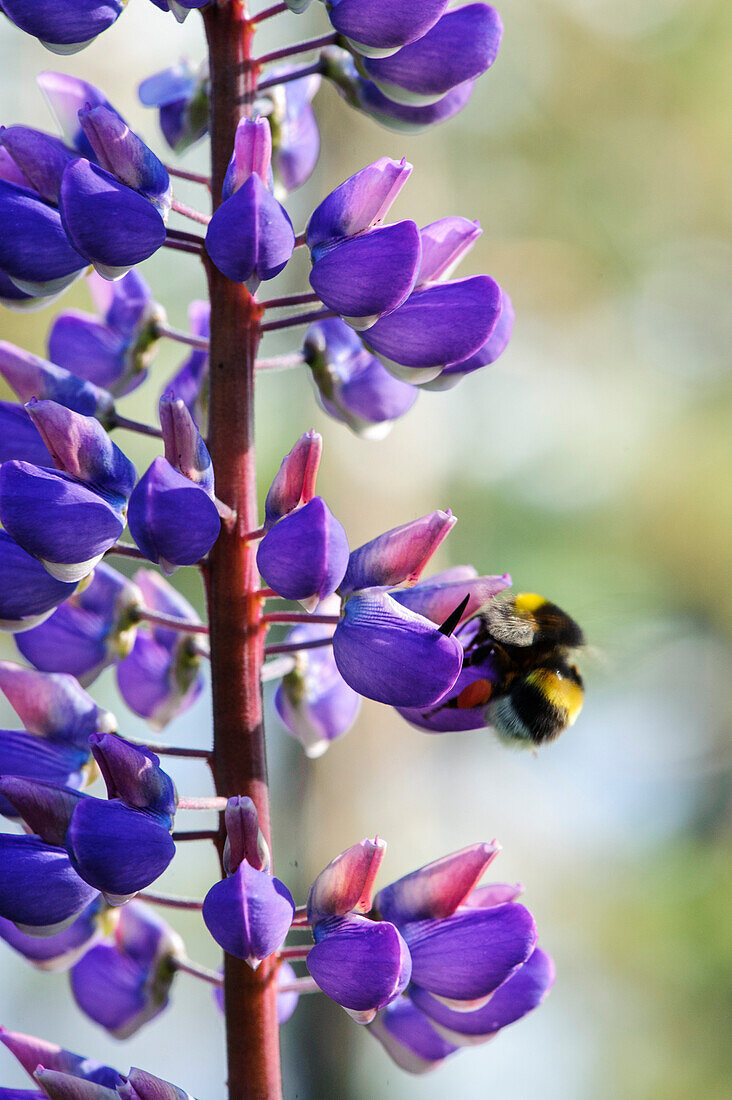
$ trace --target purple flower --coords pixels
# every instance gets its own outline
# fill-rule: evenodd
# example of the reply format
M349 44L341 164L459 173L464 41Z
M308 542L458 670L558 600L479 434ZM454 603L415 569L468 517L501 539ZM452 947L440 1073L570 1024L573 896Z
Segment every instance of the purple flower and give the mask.
M131 710L147 720L153 729L161 729L176 716L192 706L203 689L204 681L200 668L201 659L197 644L180 632L155 625L152 629L138 627L132 652L117 665L117 683L123 698ZM133 579L143 595L145 607L195 623L199 617L189 603L159 575L150 570L139 570Z
M115 279L125 274L136 264L149 257L161 247L166 237L165 223L155 205L139 192L119 182L113 175L89 161L79 158L65 169L60 191L60 210L64 228L75 249L106 279Z
M389 432L394 420L405 414L416 401L418 390L407 383L393 377L375 356L367 351L358 335L340 319L333 318L311 325L307 332L302 352L311 371L319 403L330 416L348 425L357 434L368 439L381 439Z
M60 604L75 591L76 584L62 581L51 575L40 562L30 555L4 530L0 530L0 572L4 579L0 594L0 630L18 632L27 630L46 620Z
M313 497L308 503L285 516L274 525L260 542L257 553L257 566L267 585L284 598L303 601L308 607L332 594L342 580L348 561L348 541L343 527L333 515L321 497Z
M48 203L57 205L60 186L64 170L77 155L75 151L68 148L58 137L21 125L0 129L0 144L19 171L19 177L4 176L10 180L35 192Z
M411 586L415 584L429 561L458 521L450 511L437 510L423 517L385 532L350 553L347 569L339 589L341 595L346 598L358 590L376 586L391 587L402 584Z
M30 462L36 465L47 466L52 464L51 455L22 405L0 400L0 463L14 459Z
M159 404L159 412L164 444L166 461L188 480L203 489L211 499L215 499L214 471L209 452L184 401L167 393L161 397Z
M71 373L63 367L42 359L6 341L0 341L0 374L24 404L32 400L52 400L83 415L95 417L106 426L110 425L114 412L114 400L111 394L92 383Z
M119 911L112 941L94 945L73 968L70 976L72 992L77 1003L84 1013L118 1039L128 1038L167 1007L170 991L175 974L175 961L185 955L182 938L149 907L139 902L132 902Z
M419 231L413 222L405 221L386 226L378 226L411 172L411 165L382 158L349 178L329 195L314 212L308 224L307 241L313 263L310 279L311 285L325 305L339 313L355 328L368 329L380 316L391 313L405 301L413 288L421 258Z
M53 53L68 54L80 50L115 22L123 10L126 0L67 0L60 6L52 0L3 0L2 6L5 13L20 29L38 38Z
M66 851L59 846L44 843L38 836L0 834L0 857L2 861L3 873L0 883L0 915L18 926L19 930L28 934L53 935L61 932L75 921L78 916L98 895L98 891L81 879L72 866Z
M379 319L364 336L367 346L378 355L389 371L416 383L431 381L450 363L473 354L484 345L496 327L501 310L501 292L497 284L489 276L481 275L460 280L430 284L413 292L402 306L389 315Z
M396 102L414 106L427 106L438 101L454 88L481 75L491 66L497 55L503 29L501 20L494 8L484 3L472 3L446 13L421 37L386 57L366 57L362 63L364 74L371 79L385 96Z
M424 388L430 390L445 390L451 388L466 375L494 362L506 349L512 333L514 321L514 310L510 299L505 290L501 289L501 311L495 327L485 344L467 359L447 365L443 371L433 380L425 384Z
M220 520L216 506L204 488L194 483L176 469L164 457L157 457L135 487L129 501L128 524L133 538L145 557L161 566L168 576L181 566L194 564L202 559L213 545L220 531Z
M317 432L309 432L302 435L291 450L284 458L267 494L265 502L265 527L268 531L277 521L310 501L314 497L316 481L322 454L322 438Z
M92 84L72 75L53 71L47 71L37 75L37 81L52 113L68 145L72 146L80 155L94 160L94 152L80 124L78 115L80 110L90 107L103 106L113 109L101 90Z
M356 50L368 57L389 55L402 47L423 37L438 20L447 6L448 0L423 0L418 5L411 0L332 0L328 7L328 13L335 30L345 36Z
M320 75L311 75L266 89L263 96L271 102L272 110L268 117L272 133L272 166L275 182L275 193L281 198L304 184L313 172L318 158L320 147L320 137L316 118L311 103L320 86ZM288 75L292 70L289 65L272 71L272 77Z
M331 648L302 650L297 654L295 666L280 682L274 700L276 710L286 728L302 745L306 755L312 759L321 756L333 741L347 733L357 718L362 699L343 679L338 671ZM296 627L287 634L286 641L291 644L331 637L335 628L327 625L306 624ZM337 596L318 605L317 613L330 613L333 604L340 606Z
M53 972L69 969L96 943L103 937L110 909L99 895L63 932L49 936L28 935L19 931L15 924L0 916L0 938L39 970Z
M286 886L268 872L269 853L262 850L254 806L250 799L229 799L226 817L228 843L227 878L215 883L208 892L203 902L203 918L209 931L218 944L228 953L246 961L254 970L262 960L278 949L284 941L293 919L295 908L293 900Z
M51 401L30 402L27 408L54 460L55 470L17 461L5 462L0 469L0 519L8 533L29 553L38 559L53 576L65 581L77 581L86 576L124 530L127 502L136 478L134 467L114 444L96 419L83 416Z
M395 1001L377 1014L369 1028L370 1033L379 1040L386 1052L399 1068L414 1074L425 1073L439 1066L447 1056L456 1052L458 1048L442 1037L418 1008L407 998L402 997Z
M70 285L86 266L86 260L71 244L63 226L58 210L43 201L33 192L0 179L0 217L5 228L0 238L0 268L18 289L34 297L47 297L58 293Z
M115 110L104 105L90 106L79 111L79 122L93 150L98 165L122 183L146 197L165 219L171 207L172 189L168 173L163 164L129 127Z
M74 309L56 315L49 333L48 350L50 360L118 397L131 392L146 378L149 365L158 347L157 325L166 320L163 308L154 301L149 287L136 271L131 271L121 279L112 284L94 272L87 279L100 318Z
M289 217L271 193L271 134L269 124L264 118L254 121L244 118L239 124L235 137L234 153L225 180L223 202L214 213L206 234L206 247L213 261L222 273L235 282L245 283L253 293L261 281L273 278L285 267L293 252L295 236Z
M453 117L468 103L475 81L466 80L437 101L427 106L417 106L398 103L383 94L373 81L364 79L350 54L339 47L329 47L320 54L325 68L324 74L335 86L340 95L353 107L368 115L385 127L399 132L416 133Z
M365 840L340 854L319 876L311 888L308 900L308 920L313 930L315 945L306 957L308 970L322 990L346 1009L360 1023L370 1023L378 1010L398 997L408 984L411 968L409 952L403 939L394 925L387 921L369 919L361 914L371 909L373 882L385 850L384 842Z
M42 624L24 632L15 639L22 655L36 668L45 672L69 672L85 686L89 686L104 668L128 655L134 643L137 620L135 611L142 603L142 595L137 586L102 561L95 568L90 583L71 596Z
M180 154L208 133L209 121L209 88L208 73L205 66L197 71L193 70L187 61L183 60L178 64L151 76L141 83L138 89L139 100L147 107L158 107L160 128L167 143L174 152Z

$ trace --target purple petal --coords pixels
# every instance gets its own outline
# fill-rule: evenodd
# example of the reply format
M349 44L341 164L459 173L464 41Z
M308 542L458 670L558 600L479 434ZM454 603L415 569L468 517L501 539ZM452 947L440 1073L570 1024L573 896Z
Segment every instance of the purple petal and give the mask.
M380 316L396 309L405 301L413 288L421 257L421 248L419 232L414 222L405 221L369 230L356 237L340 241L328 248L313 253L314 264L310 275L311 285L325 305L346 317L359 322L355 327L366 327Z
M326 197L313 213L307 226L307 245L312 250L318 246L339 239L352 236L381 222L409 177L413 167L404 160L398 161L383 157L351 176Z
M271 172L272 137L269 123L265 118L249 119L245 117L240 120L234 137L234 151L227 170L222 193L224 201L242 186L252 174L256 174L264 185L269 187Z
M138 547L149 560L161 563L167 573L180 566L196 564L211 549L220 531L220 521L215 504L204 489L190 481L170 465L166 458L158 457L153 462L132 493L129 504L128 517L130 532Z
M399 1068L415 1074L424 1073L436 1067L449 1055L459 1049L445 1040L433 1029L426 1017L407 998L400 998L380 1013L369 1027L370 1033L376 1037Z
M489 276L477 276L467 279L432 285L413 293L400 309L376 322L365 337L366 343L376 352L396 363L413 368L427 368L454 362L456 358L471 354L484 344L496 325L500 311L500 288Z
M79 480L88 482L102 493L128 499L136 480L135 468L118 447L114 444L96 419L78 414L51 401L32 401L26 407L29 414L50 452L57 469Z
M246 282L251 279L266 280L274 278L285 267L293 252L295 237L291 222L285 210L270 193L257 175L252 175L233 195L218 207L208 227L206 238L206 248L213 261L222 273L235 282Z
M3 0L3 11L19 28L36 37L50 47L64 47L57 52L69 52L66 47L85 45L114 23L124 9L124 0L67 0L61 9L53 0Z
M200 658L194 657L186 641L181 642L179 634L173 652L154 637L141 630L137 634L132 653L117 666L117 683L123 698L132 711L146 719L153 728L161 729L175 717L191 707L203 690L204 680L200 670Z
M42 466L52 466L52 459L39 434L22 405L0 400L0 464L9 460L16 459Z
M366 838L335 857L316 878L309 892L307 907L308 921L312 927L329 917L342 917L352 912L364 914L371 910L373 903L373 884L387 848L385 842L376 838L372 841Z
M204 489L210 497L214 499L214 474L212 462L207 448L186 405L181 399L177 399L166 393L161 398L159 404L159 415L163 436L166 461L190 481Z
M433 862L407 875L381 890L375 900L376 907L384 918L400 926L406 922L429 918L438 919L451 916L464 901L498 853L500 846L495 842L491 844L477 843Z
M265 524L268 528L284 516L310 501L314 494L317 475L322 453L322 435L312 431L303 434L283 460L268 492L265 502Z
M103 421L114 411L114 400L108 392L56 365L40 358L6 341L0 341L0 374L24 404L33 399L51 399L81 414L96 417Z
M12 126L0 131L0 141L22 173L26 182L16 181L34 190L46 201L56 205L63 172L70 161L76 158L76 154L59 139L49 134L23 126Z
M70 856L78 872L89 884L114 899L131 896L152 883L163 873L175 854L175 846L169 832L150 816L116 801L107 802L89 798L80 803L74 812L67 835L67 845Z
M116 1070L66 1050L59 1046L34 1037L0 1028L0 1040L15 1057L27 1073L33 1078L36 1067L40 1064L49 1069L69 1074L79 1079L90 1081L113 1088L121 1079Z
M0 590L0 629L13 631L27 629L42 621L55 608L74 592L75 584L63 582L50 575L43 566L18 545L5 530L0 530L0 572L3 577L3 584Z
M47 71L41 73L36 79L52 113L67 142L75 148L85 157L93 157L93 151L79 123L78 113L83 107L103 105L111 109L111 105L102 92L93 85L77 77L59 72Z
M39 737L20 731L0 730L0 813L15 820L24 815L6 798L6 786L20 777L78 789L85 785L86 778L85 769L89 756L72 747L50 743ZM63 837L52 838L45 836L49 843L63 844ZM41 833L40 828L34 827L33 832Z
M272 167L278 183L288 193L303 185L311 175L317 162L320 148L320 136L316 118L310 102L320 85L320 76L313 75L283 85L284 95L284 105L280 96L273 96L273 120L277 128ZM272 70L275 76L287 71L287 67L283 70Z
M166 231L163 219L152 203L137 192L119 182L111 175L89 161L78 159L65 170L60 192L60 208L65 229L75 248L107 278L116 278L158 250L165 241Z
M415 584L429 560L447 536L457 521L450 511L437 511L388 531L351 552L347 569L340 588L341 596L346 597L356 590L376 586L411 585Z
M355 105L386 127L395 131L413 134L452 118L465 107L471 96L475 81L468 81L454 89L441 99L428 106L410 106L397 103L387 98L372 81L354 80L354 93Z
M169 175L162 163L139 137L133 132L113 109L101 105L94 107L84 107L79 113L80 124L92 147L99 165L123 184L139 192L151 201L164 217L170 208L172 191Z
M485 1006L474 1011L466 1012L452 1010L419 986L413 986L410 996L415 1005L432 1020L451 1033L451 1037L458 1044L466 1038L484 1039L506 1026L517 1021L542 1003L554 983L555 970L552 958L540 948L536 948L526 962L505 982L497 989Z
M55 318L49 334L49 356L56 363L97 385L106 388L115 387L126 367L125 358L129 342L116 331L90 315L75 311L67 311Z
M448 0L423 0L418 5L412 0L371 0L367 5L361 0L333 0L329 15L334 28L349 39L355 46L363 45L377 51L388 51L397 49L424 36L440 17L447 6ZM371 51L363 50L367 55Z
M404 608L384 592L377 589L355 594L346 601L343 618L336 628L333 643L335 661L342 676L352 688L368 698L396 706L429 706L438 700L456 682L462 663L462 648L454 636L446 637L428 620Z
M509 903L514 901L523 894L524 888L521 883L509 884L494 883L479 887L473 890L462 904L472 908L489 908L497 905Z
M218 944L230 954L255 964L270 955L282 945L291 925L295 907L291 896L285 885L267 872L255 870L244 860L233 875L214 884L207 894L203 904L203 917L209 931Z
M69 969L86 953L103 934L101 920L104 907L101 897L97 897L68 928L54 936L41 937L27 935L19 931L16 925L4 918L0 918L0 938L38 969L53 972Z
M79 877L63 849L45 844L36 836L0 834L0 862L3 872L0 882L0 915L26 929L49 929L39 934L54 935L73 922L76 918L96 897L97 891Z
M43 202L30 192L0 179L0 214L5 228L0 238L0 268L26 293L40 295L54 294L69 285L86 265L85 259L70 244L57 210Z
M75 1077L49 1070L40 1065L34 1074L34 1078L43 1086L43 1096L53 1100L116 1100L118 1093L99 1085L82 1081Z
M402 930L412 957L414 983L434 994L452 999L469 1001L487 996L500 986L529 958L536 944L536 926L530 912L518 903L482 910L461 911L443 920L424 920L405 925Z
M88 751L88 735L101 731L112 732L116 727L116 721L113 715L97 706L71 675L46 675L7 661L0 661L0 687L27 731Z
M278 714L288 731L299 740L308 758L315 758L323 754L332 742L346 733L354 723L361 706L361 697L346 684L337 669L331 649L304 650L299 654L295 668L283 678L276 692L274 702ZM300 642L333 635L334 627L313 625L296 626L286 637L288 643Z
M260 543L257 554L257 566L266 583L286 599L301 600L317 597L322 599L333 593L342 580L348 561L348 545L345 531L320 497L314 497L309 503L289 514L275 524Z
M385 58L366 58L363 63L365 74L373 80L386 96L396 101L423 105L433 102L467 80L474 80L492 65L497 55L504 27L496 10L484 3L472 3L444 14L426 34L397 52Z
M101 495L63 474L19 462L7 462L0 467L0 519L8 533L30 554L52 567L50 571L61 579L78 580L89 574L98 560L117 540L125 528L119 513Z
M329 415L345 423L356 433L371 438L380 438L388 431L392 421L405 414L416 401L418 389L390 375L378 359L367 351L357 334L338 317L313 324L307 331L303 351L317 388L319 402Z
M457 383L462 377L494 362L505 350L512 334L514 322L514 310L508 294L501 289L501 311L497 324L485 344L471 356L459 362L449 364L437 378L427 384L426 388L434 390L444 390Z
M430 224L420 231L422 246L422 260L417 282L418 286L437 280L448 278L461 259L469 252L482 232L480 224L461 217L447 217Z
M463 601L468 596L468 602L461 617L461 623L471 618L491 599L511 585L511 577L507 573L499 576L474 577L468 580L460 580L440 582L433 578L423 581L411 588L399 589L390 593L398 602L437 624L441 624Z
M309 972L323 992L345 1008L357 1012L366 1012L382 1008L396 998L408 984L411 970L409 951L397 929L392 924L382 921L375 922L363 917L352 916L347 918L332 918L321 923L316 930L316 943L307 956L306 964Z
M109 733L94 733L88 738L91 751L98 765L106 786L108 799L120 799L133 808L147 811L166 824L166 828L171 827L176 805L175 790L172 780L160 766L160 759L155 753L141 745L136 745L115 734Z
M67 830L74 811L80 802L91 797L69 787L42 780L30 779L17 775L0 776L0 791L12 808L15 816L20 818L27 827L28 832L36 835L46 844L56 847L64 847Z
M199 622L198 614L188 601L168 582L155 571L147 569L140 569L135 573L134 582L142 593L144 605L150 609L195 623ZM172 652L180 641L180 633L165 627L152 627L153 638Z

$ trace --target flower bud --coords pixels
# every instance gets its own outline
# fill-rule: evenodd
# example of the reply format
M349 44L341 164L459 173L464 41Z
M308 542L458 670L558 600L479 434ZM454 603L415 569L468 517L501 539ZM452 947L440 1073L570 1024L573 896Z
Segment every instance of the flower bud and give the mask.
M210 934L224 950L238 958L245 960L254 970L262 961L281 946L291 925L295 908L293 900L286 886L267 872L256 870L243 859L235 872L212 886L203 902L203 917Z
M164 166L141 139L132 131L115 111L103 105L79 110L79 122L93 149L100 166L122 183L148 198L165 219L170 208L172 197L172 189L168 173Z
M265 525L267 529L284 516L310 501L314 496L316 480L322 453L322 436L312 431L302 435L292 449L284 458L267 494L265 502Z
M120 911L112 941L94 946L73 968L71 974L71 989L77 1003L84 1013L119 1039L128 1038L167 1007L169 995L175 973L175 960L185 955L183 940L179 935L149 907L139 902L131 902Z
M314 927L321 921L334 916L341 917L351 913L366 914L373 906L373 885L386 850L386 843L375 836L373 841L367 838L338 855L317 877L310 890L307 907L309 924Z
M131 535L146 558L160 565L168 576L181 566L194 564L203 558L217 539L220 529L220 520L216 506L205 488L191 481L176 469L165 458L157 457L133 490L129 503L128 522Z
M145 811L164 822L167 828L171 828L176 806L175 790L172 780L160 766L160 759L155 753L141 745L136 745L115 734L92 734L89 740L91 750L103 776L109 799L120 799L131 807Z
M161 398L159 404L159 413L167 462L186 478L203 489L213 500L214 494L214 470L208 450L183 400L174 398L170 393L165 393Z
M224 849L223 862L227 874L233 874L245 859L253 869L260 871L269 871L270 855L268 845L259 825L257 809L252 799L244 796L235 796L229 799L225 811L226 840Z
M257 175L261 181L268 189L272 189L271 155L272 151L272 140L269 122L263 118L249 119L245 117L240 120L235 133L234 149L223 184L222 196L224 200L230 198L249 178L253 174Z
M348 561L348 545L346 533L320 497L313 497L308 503L285 516L274 525L260 542L257 553L257 566L267 585L284 598L317 603L334 592L342 580Z
M226 277L237 283L245 283L253 294L261 281L272 279L284 269L294 250L295 236L290 218L257 174L251 174L245 182L215 210L206 234L206 248L213 262Z
M414 585L431 558L457 521L450 511L439 510L386 532L351 552L347 569L339 590L344 598L357 590L377 586Z

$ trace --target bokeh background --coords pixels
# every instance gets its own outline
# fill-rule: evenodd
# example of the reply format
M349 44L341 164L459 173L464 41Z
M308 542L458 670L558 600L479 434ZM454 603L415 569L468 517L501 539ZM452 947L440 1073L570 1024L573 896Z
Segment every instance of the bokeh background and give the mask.
M300 902L317 871L344 847L376 831L389 842L381 883L474 840L498 837L505 848L494 868L501 881L520 880L558 970L556 987L542 1009L486 1046L464 1052L429 1077L411 1078L392 1067L378 1044L326 998L306 998L283 1030L286 1097L359 1099L512 1096L520 1100L678 1100L728 1097L732 1052L724 1032L732 1010L729 682L730 591L729 386L732 250L728 237L732 7L720 0L500 0L506 33L499 59L458 119L418 137L395 136L354 113L326 86L316 100L324 140L317 173L287 204L297 229L333 185L379 155L406 156L416 168L393 213L424 223L454 212L480 220L485 231L460 273L489 272L511 291L518 317L513 341L501 361L447 393L424 395L381 444L363 442L320 413L304 371L264 377L259 386L257 428L262 496L283 454L302 431L314 427L326 436L321 488L355 544L436 507L452 507L460 520L437 565L471 561L483 572L511 572L517 589L543 592L583 623L591 645L582 660L588 696L579 724L536 757L508 752L486 731L431 737L415 731L387 708L366 702L357 727L318 761L309 762L269 712L277 870ZM125 1045L116 1042L79 1015L63 975L40 975L1 946L0 1020L122 1068L139 1064L206 1100L223 1098L223 1028L207 987L181 974L170 1009ZM0 26L2 121L50 127L34 75L44 67L73 72L97 83L158 152L163 150L155 116L135 100L138 81L184 56L199 60L204 43L195 12L182 29L145 0L134 0L117 25L77 58L55 58L3 20ZM141 268L174 323L184 328L187 302L204 291L195 260L162 252ZM203 894L217 870L202 845L186 845L163 882L172 891ZM169 344L157 357L152 382L124 402L125 415L152 420L158 394L184 356ZM0 312L2 336L41 354L54 307L34 315ZM325 31L322 9L314 4L307 16L265 24L260 51ZM210 727L207 698L165 731L171 742L207 745ZM197 916L173 914L191 956L214 967L219 955ZM122 705L109 672L92 689L131 736L144 737L146 728ZM171 769L183 794L209 790L205 774L181 762ZM120 433L118 440L143 470L155 453L155 443ZM305 268L300 255L275 285L283 291L303 289ZM174 581L204 612L197 578L178 573ZM62 306L90 307L83 283L67 293ZM181 166L205 171L205 148L187 153ZM0 1078L7 1087L24 1081L3 1055ZM293 349L293 337L267 343L265 355ZM0 655L16 653L6 635ZM4 706L0 726L15 724Z

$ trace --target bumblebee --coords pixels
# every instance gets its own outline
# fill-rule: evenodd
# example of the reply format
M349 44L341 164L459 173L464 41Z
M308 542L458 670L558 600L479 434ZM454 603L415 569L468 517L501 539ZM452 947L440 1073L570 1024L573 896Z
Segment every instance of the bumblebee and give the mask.
M487 664L493 678L474 680L444 706L466 709L482 706L487 723L493 726L501 739L511 743L538 746L556 739L563 730L574 723L581 710L584 696L582 679L572 660L572 651L585 643L582 631L575 621L555 604L536 594L522 593L508 599L493 601L476 616L477 628L465 646L463 668Z

